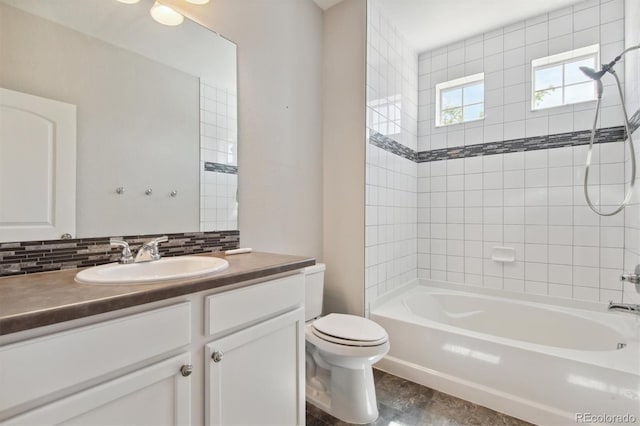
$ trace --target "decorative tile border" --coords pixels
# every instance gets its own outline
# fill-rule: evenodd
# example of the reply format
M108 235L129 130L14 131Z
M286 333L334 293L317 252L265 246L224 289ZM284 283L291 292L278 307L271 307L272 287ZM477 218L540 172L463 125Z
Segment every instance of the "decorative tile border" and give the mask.
M230 165L218 163L208 162L204 162L204 170L211 172L217 172L231 174L237 174L238 170L237 166Z
M438 161L471 157L538 150L577 146L589 144L591 135L590 129L585 131L571 132L533 137L447 148L418 152L407 147L388 137L376 132L371 132L369 143L386 151L418 163ZM625 129L623 125L615 127L596 129L595 144L623 141L625 137ZM640 126L640 109L630 119L630 129L633 134Z
M638 109L629 120L630 128L632 135L639 127L640 129L640 109Z
M109 237L63 240L15 242L0 243L0 276L16 275L48 271L72 269L98 265L117 261L121 254L121 249L109 246ZM223 251L239 247L239 230L226 231L202 232L124 236L125 240L130 243L133 252L145 242L161 235L169 236L169 241L159 246L162 256L174 256L199 253Z
M590 143L591 131L572 132L517 139L488 143L470 145L419 152L417 162L419 163L455 159L480 156L520 152L584 145ZM623 126L609 128L600 129L596 131L595 143L606 143L624 140L625 130Z
M399 143L393 139L383 135L377 132L371 132L369 140L370 143L388 152L395 154L412 161L417 161L417 155L418 153L414 150Z

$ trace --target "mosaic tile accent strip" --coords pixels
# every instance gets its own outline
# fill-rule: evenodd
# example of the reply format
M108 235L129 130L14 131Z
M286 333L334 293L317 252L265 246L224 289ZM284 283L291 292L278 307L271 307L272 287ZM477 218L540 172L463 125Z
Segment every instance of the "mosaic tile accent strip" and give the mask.
M419 152L417 162L419 163L463 158L499 154L530 151L584 145L590 143L591 131L580 131L578 132L573 132L517 139L491 143L478 144L427 151ZM624 140L625 132L623 125L617 127L598 129L596 132L595 143L606 143Z
M204 170L211 172L217 172L231 174L237 174L238 170L237 166L230 165L218 163L208 162L204 162Z
M572 132L517 139L490 143L486 143L417 152L405 146L386 136L373 132L369 139L369 143L394 154L418 163L429 162L489 155L528 151L576 146L590 144L591 130ZM595 144L622 141L625 137L625 126L597 129ZM633 133L640 125L640 110L630 120Z
M632 135L639 127L640 129L640 109L638 109L629 119L630 128Z
M113 262L119 260L121 253L121 249L110 246L108 237L61 240L16 242L0 243L0 276L16 275L40 272L81 268ZM202 232L127 236L122 237L130 244L131 249L134 253L143 243L161 235L169 236L169 241L159 246L161 255L167 257L208 252L216 252L239 248L239 230L230 231Z
M417 152L414 150L401 144L394 140L377 132L372 132L369 139L370 143L384 150L400 156L409 160L413 161L417 161Z

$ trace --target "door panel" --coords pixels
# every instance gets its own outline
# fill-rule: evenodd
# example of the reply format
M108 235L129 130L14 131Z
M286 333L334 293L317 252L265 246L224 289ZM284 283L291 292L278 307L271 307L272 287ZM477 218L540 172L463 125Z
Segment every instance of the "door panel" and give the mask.
M181 366L190 363L190 354L183 354L86 390L5 421L2 425L80 425L84 426L103 425L189 425L191 405L191 376L185 377L180 373Z
M76 106L65 103L0 88L0 242L60 238L65 232L75 236L76 152Z
M207 375L205 381L206 425L276 425L281 426L288 425L303 424L304 406L304 373L301 369L304 352L304 310L301 308L213 342L206 346L205 357ZM217 363L211 358L214 353L222 354L222 358Z

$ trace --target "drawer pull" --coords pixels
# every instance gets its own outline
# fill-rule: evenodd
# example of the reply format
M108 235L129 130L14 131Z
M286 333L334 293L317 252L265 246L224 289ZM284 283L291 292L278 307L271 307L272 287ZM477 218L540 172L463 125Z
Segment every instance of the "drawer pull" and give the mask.
M220 351L216 351L214 352L213 352L211 357L213 361L217 363L221 361L223 358L223 353Z
M193 366L190 364L185 364L180 368L180 372L182 375L182 376L186 377L191 375L193 371Z

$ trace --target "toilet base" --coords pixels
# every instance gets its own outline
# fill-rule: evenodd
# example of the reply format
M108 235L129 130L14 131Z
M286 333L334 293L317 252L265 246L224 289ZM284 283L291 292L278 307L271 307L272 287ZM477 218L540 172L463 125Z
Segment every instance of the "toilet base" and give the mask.
M315 375L307 377L306 394L306 400L313 405L333 416L343 421L356 424L364 424L374 422L378 417L378 413L372 367L368 366L360 369L350 369L333 366L328 370L316 364L315 369Z

